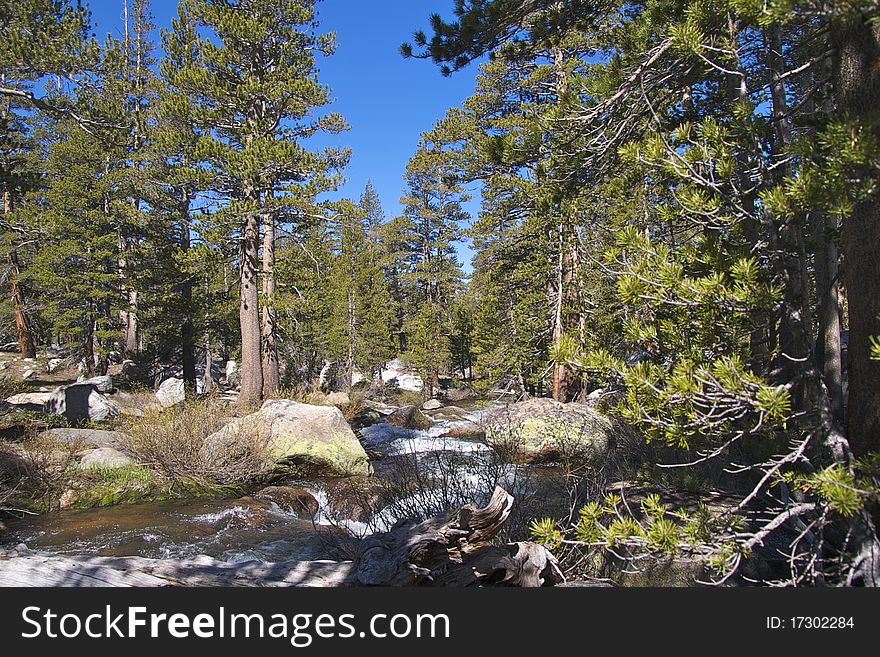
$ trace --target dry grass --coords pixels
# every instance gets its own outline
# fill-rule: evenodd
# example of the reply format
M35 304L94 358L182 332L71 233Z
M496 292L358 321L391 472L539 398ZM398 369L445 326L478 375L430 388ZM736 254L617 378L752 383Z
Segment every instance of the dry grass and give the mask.
M208 439L226 424L230 410L222 400L209 396L177 405L168 409L149 408L142 417L127 418L120 428L131 437L131 441L127 448L139 462L151 466L174 484L189 490L238 490L264 481L269 477L270 465L252 437L227 435L221 443Z
M31 391L31 387L24 381L5 373L0 376L0 400L4 400L17 394Z
M0 509L10 512L20 511L27 512L47 510L48 504L63 490L68 479L70 467L75 461L75 455L82 448L82 444L61 444L32 428L21 442L10 443L6 442L0 443Z

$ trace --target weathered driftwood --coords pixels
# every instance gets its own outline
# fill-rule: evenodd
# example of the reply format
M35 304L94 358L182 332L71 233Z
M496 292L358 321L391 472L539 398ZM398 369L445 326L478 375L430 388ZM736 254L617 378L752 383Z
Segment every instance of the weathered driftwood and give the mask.
M455 512L417 523L400 523L388 532L373 535L364 540L356 560L342 562L324 561L267 563L263 562L227 563L202 556L191 559L152 559L137 557L95 557L36 554L24 549L0 558L0 586L66 587L121 586L283 586L324 587L384 585L391 586L427 585L447 586L499 585L529 587L548 586L565 581L553 556L545 547L532 543L517 543L495 547L490 543L510 514L514 498L498 487L485 508L468 505Z
M554 557L545 547L532 543L517 543L499 547L491 545L491 540L507 520L513 505L513 497L501 488L496 488L490 501L485 508L468 505L455 512L426 520L418 524L400 523L388 532L372 535L365 540L356 563L354 578L359 584L397 586L423 585L446 586L498 585L529 587L549 586L565 581Z

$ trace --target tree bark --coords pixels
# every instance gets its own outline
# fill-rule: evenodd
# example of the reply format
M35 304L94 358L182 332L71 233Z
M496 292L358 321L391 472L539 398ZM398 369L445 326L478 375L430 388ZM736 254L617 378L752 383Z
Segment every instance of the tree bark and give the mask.
M880 362L870 360L870 338L880 335L880 202L875 191L871 198L859 200L842 223L842 245L849 314L849 396L847 412L848 438L857 457L880 447ZM856 140L861 129L869 129L876 139L880 139L880 128L876 116L880 101L880 23L870 21L863 15L851 11L851 16L842 17L831 24L831 38L833 49L833 77L838 117L849 124L851 137ZM872 170L867 175L877 176Z
M843 377L841 351L841 328L839 286L839 260L836 221L825 212L818 210L813 213L815 270L817 302L818 340L816 351L817 366L820 370L828 393L832 416L842 427L844 420Z
M263 271L262 288L263 296L262 319L262 393L264 397L270 396L278 390L280 382L280 374L277 338L277 317L274 303L276 290L275 267L275 228L274 217L271 211L265 211L262 215L263 237Z
M193 319L193 286L192 277L189 272L185 272L181 285L181 297L183 305L183 318L181 336L182 361L184 388L187 394L194 393L196 388L195 347L195 331ZM191 245L190 222L190 196L184 190L179 207L180 219L180 242L181 250L185 253L189 251Z
M19 266L14 248L8 255L10 269L11 293L18 339L19 351L24 358L36 358L36 348L29 322L24 309L24 297L18 280L19 272Z
M36 354L35 342L28 318L25 311L25 301L23 292L18 281L19 273L19 265L16 251L14 246L7 256L10 269L9 273L11 284L11 298L13 306L20 354L26 358L34 358ZM11 195L6 184L4 182L3 197L3 214L8 215L11 211Z
M263 381L261 353L261 331L259 307L258 272L258 262L260 223L254 207L249 207L244 219L242 228L240 262L240 305L239 312L242 356L241 375L241 389L238 401L238 406L246 408L261 400Z

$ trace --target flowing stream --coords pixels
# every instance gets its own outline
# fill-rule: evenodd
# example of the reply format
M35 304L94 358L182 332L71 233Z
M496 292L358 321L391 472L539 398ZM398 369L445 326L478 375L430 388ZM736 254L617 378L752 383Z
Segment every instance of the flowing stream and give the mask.
M306 489L318 503L319 511L312 517L285 510L272 502L251 497L225 500L182 500L63 511L6 522L9 531L0 536L0 547L10 547L23 542L32 550L70 555L137 556L156 558L185 558L203 554L230 562L258 559L268 561L334 559L345 558L339 547L339 537L347 533L358 537L390 528L400 517L426 516L472 501L474 496L487 495L498 482L516 495L522 490L521 468L499 462L494 452L476 439L443 437L457 423L481 421L483 412L474 409L459 420L438 420L427 430L405 430L382 422L360 430L365 448L380 457L373 459L377 477L400 481L399 494L368 513L349 513L330 502L337 497L339 481L289 482Z

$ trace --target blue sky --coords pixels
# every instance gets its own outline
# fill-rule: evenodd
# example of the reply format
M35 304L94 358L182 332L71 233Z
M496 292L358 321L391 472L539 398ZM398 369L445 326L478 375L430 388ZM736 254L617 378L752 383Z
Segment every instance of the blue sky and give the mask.
M353 128L340 136L320 140L320 144L347 145L354 151L346 173L347 181L337 196L358 199L369 178L379 193L387 218L399 215L405 165L417 146L419 135L445 114L448 108L459 104L473 92L477 70L475 65L446 78L431 61L401 58L398 48L417 29L428 31L430 14L451 15L452 0L324 0L318 4L321 31L336 33L338 47L335 55L320 62L320 81L331 86L335 102L329 109L340 112ZM91 0L90 6L97 36L101 39L108 32L119 37L123 28L123 0ZM177 10L177 0L152 0L151 7L157 27L168 27ZM463 244L458 252L465 265L469 265L470 251ZM468 207L473 213L478 208L475 200Z

